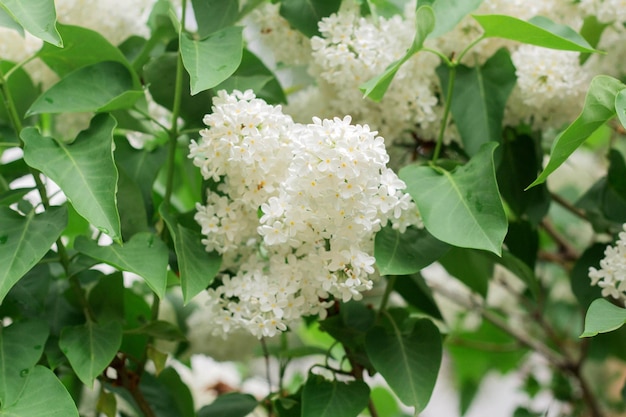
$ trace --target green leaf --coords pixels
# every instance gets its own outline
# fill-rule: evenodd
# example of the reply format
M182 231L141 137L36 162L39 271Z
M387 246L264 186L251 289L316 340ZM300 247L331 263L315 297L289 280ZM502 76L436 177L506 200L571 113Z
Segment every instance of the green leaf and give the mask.
M0 266L0 304L13 285L32 268L36 265L39 260L47 253L54 242L58 239L67 223L67 212L65 207L51 207L43 213L35 215L34 211L24 217L7 207L0 207Z
M144 75L150 93L154 100L159 104L170 110L173 109L175 93L176 75L176 70L178 57L176 53L165 53L153 59L144 67ZM213 93L212 90L202 92L193 96L188 89L184 88L180 93L180 116L187 122L186 126L202 128L205 127L202 122L203 116L211 110ZM188 85L190 82L189 74L185 71L183 74L183 85Z
M184 303L187 304L191 299L210 285L220 268L221 264L221 257L215 252L207 252L203 244L201 243L202 237L200 233L194 230L184 227L169 213L162 206L160 212L163 219L166 223L169 231L173 238L175 250L177 257Z
M282 0L279 11L280 15L286 19L290 25L308 37L317 36L322 36L318 29L318 23L322 18L327 17L338 11L341 4L341 0Z
M111 321L124 322L124 291L123 276L121 272L117 272L109 275L102 274L93 288L89 291L88 302L97 319L99 324L102 324Z
M127 330L126 329L125 334L140 334L149 336L155 338L170 341L185 341L186 337L176 325L165 321L158 320L156 321L152 321L138 328Z
M133 90L133 79L131 74L122 63L111 61L106 61L81 68L69 74L47 90L36 100L26 113L27 116L44 113L85 112L100 112L131 108L136 101L145 95L142 90Z
M565 129L555 140L553 144L549 162L543 171L535 181L526 188L530 188L544 182L548 176L558 168L592 133L616 115L615 104L617 94L626 87L623 83L616 79L605 75L597 75L591 82L584 104L583 110L576 120Z
M283 90L275 75L265 65L258 57L248 50L244 49L241 63L239 67L232 76L221 84L215 87L214 91L225 89L233 88L235 82L239 91L245 91L245 87L252 88L257 96L262 99L271 104L288 103ZM269 79L264 85L253 86L249 84L254 81L260 84L262 80Z
M100 375L114 358L121 344L122 338L122 328L118 322L112 321L105 324L99 324L89 321L83 325L64 328L60 335L59 346L68 359L77 376L86 385L92 388L94 379Z
M497 144L491 142L482 146L480 151L465 165L457 168L452 172L427 166L409 165L400 170L399 176L407 185L407 191L415 201L427 229L436 238L455 246L488 250L499 255L507 229L507 221L496 182L493 158L493 154Z
M79 68L105 61L113 61L118 62L124 65L132 72L132 68L126 58L120 50L111 44L108 40L98 33L89 29L83 27L58 24L59 30L64 41L64 48L61 49L45 44L36 55L59 76L63 77ZM135 73L133 76L136 81L134 85L138 87L140 83Z
M596 243L586 249L577 260L572 269L570 275L570 283L573 293L576 297L580 306L584 309L588 309L592 302L597 299L602 297L600 287L596 285L591 285L591 281L589 275L589 267L597 267L605 255L606 244Z
M435 14L435 28L428 38L436 38L450 31L467 15L479 7L483 0L425 0L418 0L417 7L423 5L431 5Z
M483 38L489 38L494 37L512 40L532 45L553 49L570 51L587 52L591 53L600 51L596 50L581 36L578 33L568 26L557 24L547 18L541 16L537 16L528 21L524 21L514 17L505 15L473 15L474 18L484 30Z
M119 179L118 180L117 201L118 209L120 216L122 237L125 242L137 233L149 231L148 220L146 209L139 185L128 175L124 169L118 166Z
M399 323L396 323L392 317L388 315L389 321L388 329L378 326L369 331L366 338L366 350L369 357L376 370L383 376L393 391L404 404L414 406L416 415L425 408L429 401L436 381L442 356L442 350L441 337L436 326L430 320L418 320L408 334L401 331Z
M238 19L239 7L239 0L193 0L191 1L198 28L198 35L202 38L214 32L218 31L235 23Z
M507 50L503 48L499 50L481 66L469 67L462 65L456 66L456 79L453 90L451 105L452 116L459 131L466 152L471 156L475 155L483 144L490 141L502 143L502 123L506 104L510 94L516 82L515 68ZM436 70L446 95L449 75L448 66L442 65Z
M13 98L14 104L19 117L24 117L27 110L39 94L39 88L34 85L28 73L21 68L19 68L12 73L6 81L6 86L9 90L9 92ZM0 119L10 125L10 118L3 99L0 105ZM5 74L16 66L7 60L0 62L0 71Z
M50 369L37 365L28 377L26 384L17 402L5 408L0 409L0 417L33 417L37 416L56 417L79 417L78 411L72 398L64 386Z
M1 329L0 334L0 406L5 407L10 406L16 402L28 380L27 378L41 357L49 332L48 326L44 322L39 321L29 321L17 322Z
M198 412L198 417L211 417L215 416L226 417L244 417L249 415L258 405L258 401L250 394L236 393L223 394L219 396L210 404L201 408Z
M454 247L444 256L439 261L449 274L458 279L474 291L484 297L487 295L489 280L493 274L494 262L493 256L491 253L479 250L458 248Z
M415 36L412 44L403 57L389 65L383 73L369 80L358 88L364 93L363 97L368 97L372 100L378 102L382 99L393 79L395 75L403 64L422 48L424 42L435 26L435 16L433 10L430 6L422 6L417 9L416 16L416 21L417 27Z
M192 96L215 86L224 81L235 72L242 60L243 39L241 27L228 27L199 40L193 40L184 35L180 37L180 47L183 63L190 76L190 86Z
M41 171L59 185L78 213L84 217L97 228L110 236L114 241L119 241L121 237L119 215L117 210L115 197L118 174L113 159L113 131L117 123L110 115L100 114L93 118L88 129L79 133L75 141L70 144L62 143L52 138L42 136L36 128L25 128L20 135L24 142L24 158L29 165Z
M328 381L322 376L310 374L303 389L302 396L302 417L330 417L337 416L348 417L357 416L368 405L370 390L365 382L358 380L348 383L337 381Z
M1 6L0 8L0 27L8 28L16 31L23 37L25 36L24 29L19 23L14 20L12 16L7 13Z
M626 89L622 89L616 94L615 99L615 110L618 118L622 126L626 128Z
M109 246L98 246L97 243L85 237L78 237L75 242L75 247L78 251L116 267L121 270L135 273L141 276L152 290L157 294L159 298L163 298L167 282L168 249L164 242L151 233L138 233L133 236L130 241L121 246L115 243Z
M0 7L6 12L26 30L36 37L57 47L63 47L63 41L56 27L56 13L54 0L0 0Z
M442 315L433 297L431 289L429 288L421 274L418 273L410 276L400 277L395 281L394 289L409 305L430 316L437 319L443 319Z
M376 263L381 275L409 275L417 272L440 258L449 249L449 245L442 242L433 237L426 229L420 229L408 228L404 234L389 226L382 229L376 234L374 255L376 259Z
M626 309L617 306L602 298L593 301L589 307L585 319L584 330L580 337L590 337L602 333L610 332L620 328L626 321Z

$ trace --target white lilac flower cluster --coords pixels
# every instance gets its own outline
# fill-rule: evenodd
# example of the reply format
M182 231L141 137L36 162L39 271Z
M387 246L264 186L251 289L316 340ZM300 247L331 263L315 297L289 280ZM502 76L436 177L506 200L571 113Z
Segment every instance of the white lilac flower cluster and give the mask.
M613 246L606 246L604 258L600 262L600 270L593 267L589 267L589 275L592 285L596 285L602 288L602 296L610 296L626 305L626 225L623 225L623 231L619 233L619 238Z
M426 140L436 138L443 112L440 83L435 70L441 61L436 55L421 51L405 63L395 77L382 101L378 103L363 98L358 86L383 72L388 65L402 56L411 43L416 30L415 1L408 1L402 14L388 18L372 15L362 16L357 2L345 0L337 13L319 21L320 36L311 38L308 73L313 77L312 85L290 96L286 111L298 121L310 120L313 115L331 117L335 114L351 114L356 123L367 123L389 140L401 139L406 132L411 132ZM508 48L515 66L518 80L505 110L505 124L516 125L523 121L538 129L558 128L578 115L590 81L596 73L606 73L618 76L611 55L620 59L626 56L625 29L621 26L624 0L584 0L577 2L566 0L486 0L471 14L503 14L526 20L540 15L580 31L585 17L597 13L602 21L618 22L605 30L599 46L612 52L609 57L595 56L581 64L578 53L553 50L495 38L483 39L463 58L463 64L470 66L481 65L500 47ZM466 16L452 31L437 38L427 40L426 46L448 56L457 55L481 34L482 29L471 16ZM261 10L259 14L277 28L288 24L273 7ZM285 44L287 38L273 39L266 36L267 46L277 54L290 50ZM459 139L453 125L445 132L444 141ZM299 52L309 51L308 45ZM299 62L308 62L300 56Z
M383 139L365 125L352 125L350 117L321 120L316 118L308 125L295 123L279 106L274 107L255 97L252 91L227 93L222 90L214 100L213 111L203 119L208 128L202 131L200 140L190 144L190 156L206 178L216 182L215 190L210 192L204 205L198 204L196 219L201 226L207 250L220 252L224 258L220 286L209 290L209 307L217 325L214 331L224 334L243 327L257 337L272 336L306 315L318 315L323 318L335 299L346 301L361 298L361 293L373 288L374 260L372 254L374 233L389 222L401 231L419 223L417 209L404 190L405 185L386 165L388 158Z

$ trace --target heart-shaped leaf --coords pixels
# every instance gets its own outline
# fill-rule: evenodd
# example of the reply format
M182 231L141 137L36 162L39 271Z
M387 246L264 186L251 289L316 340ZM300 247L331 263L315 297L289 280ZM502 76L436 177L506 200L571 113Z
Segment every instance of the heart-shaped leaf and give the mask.
M589 337L597 335L599 333L606 333L620 328L626 321L626 309L617 306L602 298L593 301L589 307L586 315L584 329L581 337Z
M331 417L335 416L356 417L363 409L367 407L370 391L368 386L364 382L359 380L348 383L337 381L328 381L322 376L310 374L303 389L302 396L302 417Z
M59 33L56 28L56 13L54 0L0 0L0 7L25 29L33 35L41 39L58 47L63 47L63 41Z

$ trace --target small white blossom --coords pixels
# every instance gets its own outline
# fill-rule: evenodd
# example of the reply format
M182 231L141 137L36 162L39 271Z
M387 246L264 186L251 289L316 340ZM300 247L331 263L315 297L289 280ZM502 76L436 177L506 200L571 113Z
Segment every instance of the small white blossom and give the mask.
M612 247L610 244L605 250L605 256L600 262L600 270L593 267L589 267L589 276L591 279L591 284L601 287L603 296L610 296L626 304L626 223L623 227L624 231L619 233L619 238Z

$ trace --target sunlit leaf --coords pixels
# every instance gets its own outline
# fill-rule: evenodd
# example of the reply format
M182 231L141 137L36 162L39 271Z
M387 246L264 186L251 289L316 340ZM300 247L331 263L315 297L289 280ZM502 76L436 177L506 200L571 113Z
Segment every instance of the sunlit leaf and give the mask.
M193 40L183 34L180 38L180 47L183 63L190 76L190 82L191 94L193 95L213 87L225 80L237 70L242 58L243 40L241 27L228 27L199 40Z
M416 202L427 230L438 239L455 246L488 250L499 255L503 241L507 231L507 220L495 179L493 153L497 144L490 142L483 147L466 165L458 167L452 172L428 166L409 165L400 170L400 176L407 185L407 191Z
M0 7L26 30L36 37L57 47L63 47L63 41L56 27L56 13L54 0L0 0Z
M133 90L133 80L131 74L125 66L118 62L106 61L81 68L69 74L47 90L36 100L27 112L27 116L43 113L88 112L99 112L130 108L139 99L144 96L143 90Z
M613 331L621 327L626 321L626 309L617 306L604 299L600 298L592 302L587 312L585 320L584 330L580 337L589 337L597 335L599 333L604 333Z
M59 185L78 213L87 219L96 227L118 242L121 238L119 214L117 210L115 193L118 175L113 159L113 131L117 122L108 114L100 114L92 119L89 129L81 132L71 144L62 143L50 137L43 137L36 128L27 128L22 131L21 136L25 144L24 151L24 158L29 165L41 171Z
M39 260L49 251L52 245L59 237L67 223L67 210L63 207L51 207L43 213L35 215L34 211L25 216L23 216L7 207L0 207L0 266L0 303L14 284L32 268L36 265Z
M589 45L587 41L569 26L557 24L545 17L537 16L530 20L526 21L507 15L473 15L474 19L478 22L483 29L485 38L495 37L513 40L528 44L552 49L583 52L599 52Z
M626 87L623 83L616 79L605 75L597 75L591 82L584 104L582 112L573 123L554 140L548 164L539 176L528 188L544 182L550 174L556 170L594 131L616 115L615 104L617 94Z

